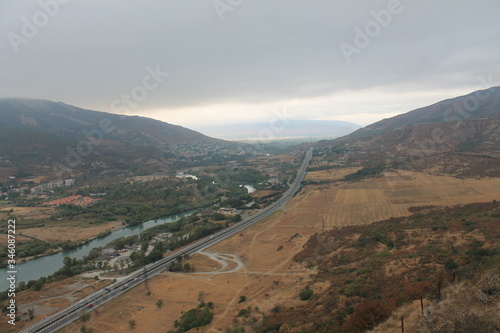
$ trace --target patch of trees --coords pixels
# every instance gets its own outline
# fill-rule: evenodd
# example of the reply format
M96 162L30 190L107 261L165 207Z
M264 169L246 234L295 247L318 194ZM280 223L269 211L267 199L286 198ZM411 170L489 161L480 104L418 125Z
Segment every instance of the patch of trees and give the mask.
M174 272L193 272L195 268L188 263L184 263L184 265L182 261L179 261L172 263L169 269L169 271Z
M377 175L381 173L381 172L385 170L385 167L381 165L373 167L364 167L363 169L359 170L356 172L348 175L343 178L342 181L354 181L363 179L368 177Z
M232 195L227 193L228 199L223 200L220 204L223 207L231 207L236 209L240 209L245 208L244 206L248 203L252 201L253 199L248 193L245 193L241 194L236 194Z
M241 215L240 214L236 214L232 216L228 219L228 223L236 223L241 221L242 219Z
M133 235L131 236L125 237L121 237L117 239L113 240L106 245L106 247L110 247L115 249L116 250L122 249L126 247L127 246L131 246L139 242L139 236L137 235Z
M58 247L55 245L44 241L34 240L36 241L24 242L18 241L17 246L17 257L21 257L19 258L34 256L43 254L47 251L51 249L55 249ZM0 250L0 259L7 258L8 250L7 245Z
M202 327L207 325L211 323L214 315L212 311L213 305L211 302L207 303L201 301L197 308L192 309L183 314L180 319L175 321L176 330L170 330L169 333L183 333L193 328Z

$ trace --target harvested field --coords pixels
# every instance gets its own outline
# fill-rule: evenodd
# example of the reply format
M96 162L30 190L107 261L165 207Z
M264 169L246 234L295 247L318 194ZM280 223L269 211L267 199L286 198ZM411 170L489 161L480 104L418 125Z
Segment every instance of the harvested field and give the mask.
M399 216L410 215L408 209L413 206L441 205L446 206L476 202L485 202L500 199L500 179L461 179L445 176L436 176L402 171L385 173L382 177L349 184L345 184L315 191L311 195L310 205L315 208L311 210L318 213L317 219L324 219L326 227L341 226L356 224L364 224Z
M304 180L320 181L329 180L339 180L350 174L355 173L362 168L356 167L348 167L346 168L332 168L329 170L316 171L308 172Z
M108 223L84 228L80 227L68 227L70 226L36 228L22 229L20 233L50 242L57 242L69 240L77 242L90 239L106 231L118 229L123 226L121 222L110 222Z
M20 207L6 206L2 206L1 209L3 211L8 211L12 210L10 218L15 217L21 224L22 227L22 220L39 220L51 217L56 212L55 208L49 207Z

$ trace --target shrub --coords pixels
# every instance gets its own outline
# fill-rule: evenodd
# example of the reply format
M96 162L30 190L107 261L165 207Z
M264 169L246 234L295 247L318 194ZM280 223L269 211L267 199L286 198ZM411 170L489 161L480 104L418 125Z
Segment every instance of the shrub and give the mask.
M449 259L445 262L444 266L446 270L450 271L455 269L459 267L459 266L453 259Z
M90 320L90 315L91 317L90 313L86 312L82 314L79 319L81 320L79 321L86 322Z
M392 311L393 307L389 305L383 303L378 300L365 300L355 308L354 314L349 317L345 324L345 328L349 331L362 331L369 330L373 329L376 325L382 322L387 319L390 315Z
M248 309L242 309L239 311L237 316L240 317L248 317L250 314L250 308L246 308Z
M178 332L185 332L193 328L199 327L207 325L211 323L214 316L209 307L205 305L190 310L182 315L179 323L179 327Z
M300 299L303 301L309 300L313 295L314 293L310 288L309 286L306 286L299 294Z

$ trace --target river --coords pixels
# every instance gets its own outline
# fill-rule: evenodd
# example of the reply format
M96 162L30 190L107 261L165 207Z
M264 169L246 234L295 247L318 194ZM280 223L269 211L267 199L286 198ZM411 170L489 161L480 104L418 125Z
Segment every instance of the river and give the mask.
M16 280L17 284L22 281L37 280L41 277L48 276L54 273L63 266L63 261L64 257L68 256L72 258L81 259L88 254L93 248L105 246L111 241L121 237L125 237L138 234L145 230L154 226L177 221L183 216L191 215L192 211L187 212L147 221L140 224L116 230L109 235L101 238L95 239L85 244L74 249L34 259L21 264L17 264L16 268L17 272ZM9 268L2 268L0 271L0 292L9 288L9 284L6 279L8 275Z

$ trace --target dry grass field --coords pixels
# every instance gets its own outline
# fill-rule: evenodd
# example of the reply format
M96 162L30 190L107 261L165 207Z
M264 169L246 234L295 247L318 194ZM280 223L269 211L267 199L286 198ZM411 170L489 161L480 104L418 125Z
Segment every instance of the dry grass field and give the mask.
M0 213L0 221L5 221L15 218L16 222L18 238L23 235L50 242L75 241L77 242L90 239L108 230L115 230L123 226L121 222L112 222L88 226L89 227L75 226L74 221L69 225L65 220L57 221L47 221L44 227L29 227L34 224L26 225L27 221L39 221L50 217L56 213L56 209L52 207L21 207L3 206ZM3 244L4 237L0 237L0 244ZM12 211L9 215L5 212ZM29 238L24 237L27 241Z
M5 219L8 217L7 213L5 212L12 211L10 216L10 218L15 217L20 221L27 220L35 220L48 218L52 216L56 212L55 208L49 207L17 207L11 206L5 205L7 206L1 206L0 218Z
M207 302L214 302L214 321L202 331L206 332L224 332L225 328L235 326L238 322L237 314L242 308L252 307L251 316L258 318L277 305L295 306L301 303L297 295L310 280L310 276L315 272L292 261L293 256L302 250L303 246L310 236L324 229L349 225L364 224L393 217L410 215L408 208L416 206L445 205L490 201L500 198L500 179L460 179L443 176L436 176L407 172L389 172L380 177L352 183L307 186L289 202L286 208L244 231L206 250L226 259L216 262L200 254L189 260L196 269L196 273L165 273L131 290L123 296L102 306L86 325L98 332L129 332L128 320L135 320L137 324L136 330L142 332L165 332L174 327L174 323L184 312L197 306L200 295ZM77 332L82 323L74 323L61 332ZM316 291L329 287L324 284L313 284L311 288ZM246 295L247 301L238 304L240 295ZM315 173L310 178L323 177L327 179L326 175ZM156 302L161 299L164 303L162 308L156 307ZM150 296L146 296L147 288L153 292Z
M350 174L354 173L362 168L359 167L348 167L344 168L333 168L327 171L323 170L324 171L316 171L308 172L304 180L320 181L329 180L339 180Z
M83 228L74 226L54 226L39 228L33 228L23 229L19 231L22 234L30 236L50 242L60 242L69 240L70 241L78 242L90 239L106 231L110 230L112 231L123 227L122 222L110 222L108 223Z
M320 189L311 193L311 203L317 219L323 219L326 227L342 226L356 224L364 224L393 217L409 215L408 207L417 206L427 206L431 205L446 206L476 202L485 202L500 199L500 179L496 178L490 179L462 179L446 176L435 176L418 173L400 171L385 173L382 177L349 184L340 184L336 186Z

